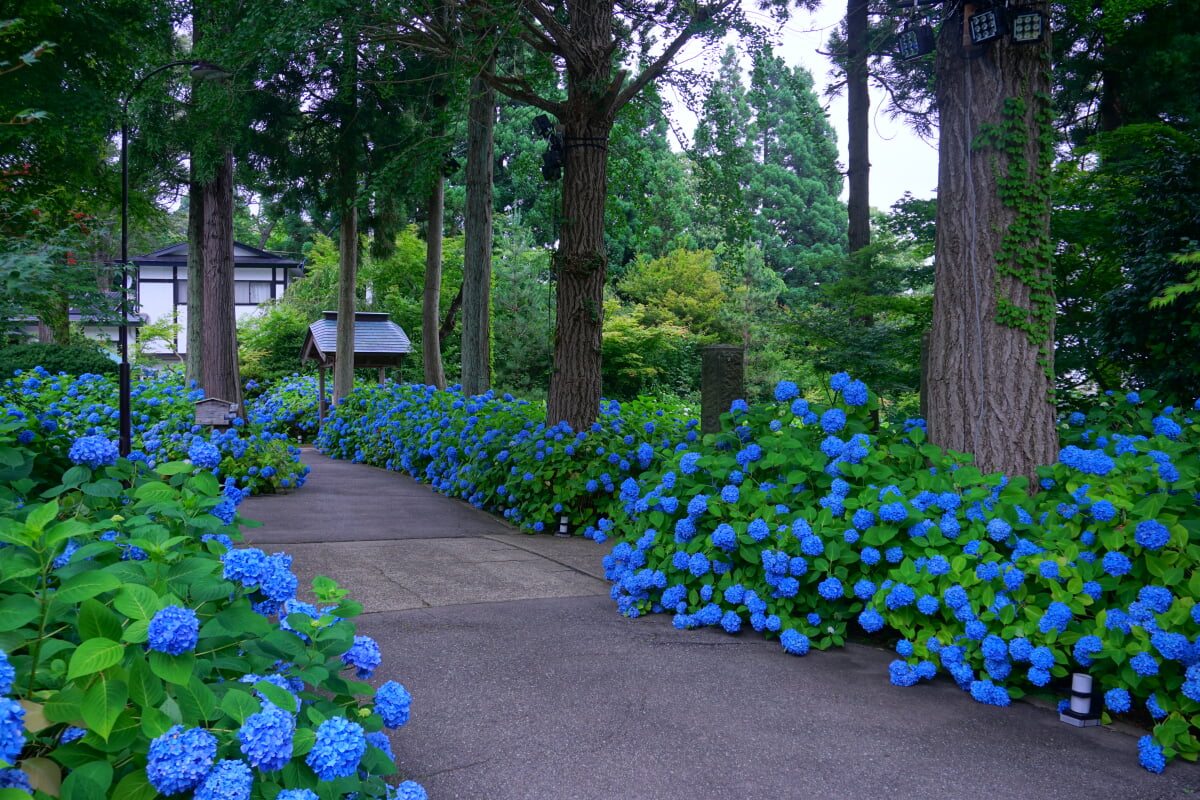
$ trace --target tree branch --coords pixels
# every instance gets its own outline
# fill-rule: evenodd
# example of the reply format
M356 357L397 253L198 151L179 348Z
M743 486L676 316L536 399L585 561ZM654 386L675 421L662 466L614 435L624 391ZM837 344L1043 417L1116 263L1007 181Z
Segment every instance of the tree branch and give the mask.
M578 50L570 30L557 21L552 12L537 0L525 0L521 6L529 12L531 16L541 24L544 30L541 34L555 43L560 54L570 62L575 62L581 59L582 54Z
M488 85L510 98L541 109L557 117L561 116L561 103L548 100L535 93L525 80L518 78L502 77L491 73L483 72L480 76Z

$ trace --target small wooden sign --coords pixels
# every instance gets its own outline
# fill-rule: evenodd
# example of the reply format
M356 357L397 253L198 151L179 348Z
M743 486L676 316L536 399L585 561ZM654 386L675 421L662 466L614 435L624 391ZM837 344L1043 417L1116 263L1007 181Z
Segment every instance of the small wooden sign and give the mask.
M236 413L238 405L234 403L217 398L206 398L195 402L194 422L199 425L223 427L228 427Z

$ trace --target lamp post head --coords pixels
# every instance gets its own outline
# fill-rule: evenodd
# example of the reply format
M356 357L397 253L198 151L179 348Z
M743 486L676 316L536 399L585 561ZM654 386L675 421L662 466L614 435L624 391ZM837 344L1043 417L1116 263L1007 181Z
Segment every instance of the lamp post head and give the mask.
M232 73L220 67L207 62L199 61L191 66L189 70L191 76L199 79L210 80L223 80L232 77Z

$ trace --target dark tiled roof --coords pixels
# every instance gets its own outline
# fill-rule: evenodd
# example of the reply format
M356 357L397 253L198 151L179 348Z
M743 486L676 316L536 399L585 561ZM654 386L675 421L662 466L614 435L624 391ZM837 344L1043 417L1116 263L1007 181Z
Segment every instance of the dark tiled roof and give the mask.
M411 342L401 327L388 319L388 315L384 313L357 312L355 318L355 331L354 350L356 357L405 355L412 352ZM310 324L302 356L306 360L312 358L322 361L330 361L336 350L337 312L325 312L325 318Z

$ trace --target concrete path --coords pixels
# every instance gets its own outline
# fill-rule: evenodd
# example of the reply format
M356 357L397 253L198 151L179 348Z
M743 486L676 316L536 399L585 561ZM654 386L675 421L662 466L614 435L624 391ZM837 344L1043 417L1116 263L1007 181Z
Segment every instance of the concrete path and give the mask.
M291 553L303 588L317 573L334 578L365 606L358 631L378 640L385 657L375 680L400 680L414 696L411 722L392 736L402 775L422 782L433 800L643 800L840 798L1036 800L1159 800L1200 797L1200 766L1176 761L1160 776L1140 769L1131 728L1072 728L1049 709L1020 702L1006 709L977 704L946 679L903 690L887 681L892 652L857 645L795 658L751 632L733 637L711 629L676 632L665 615L627 621L616 613L600 562L608 548L583 539L520 535L503 522L396 473L327 459L308 450L309 483L293 495L248 498L240 513L266 525L245 531L250 545Z

